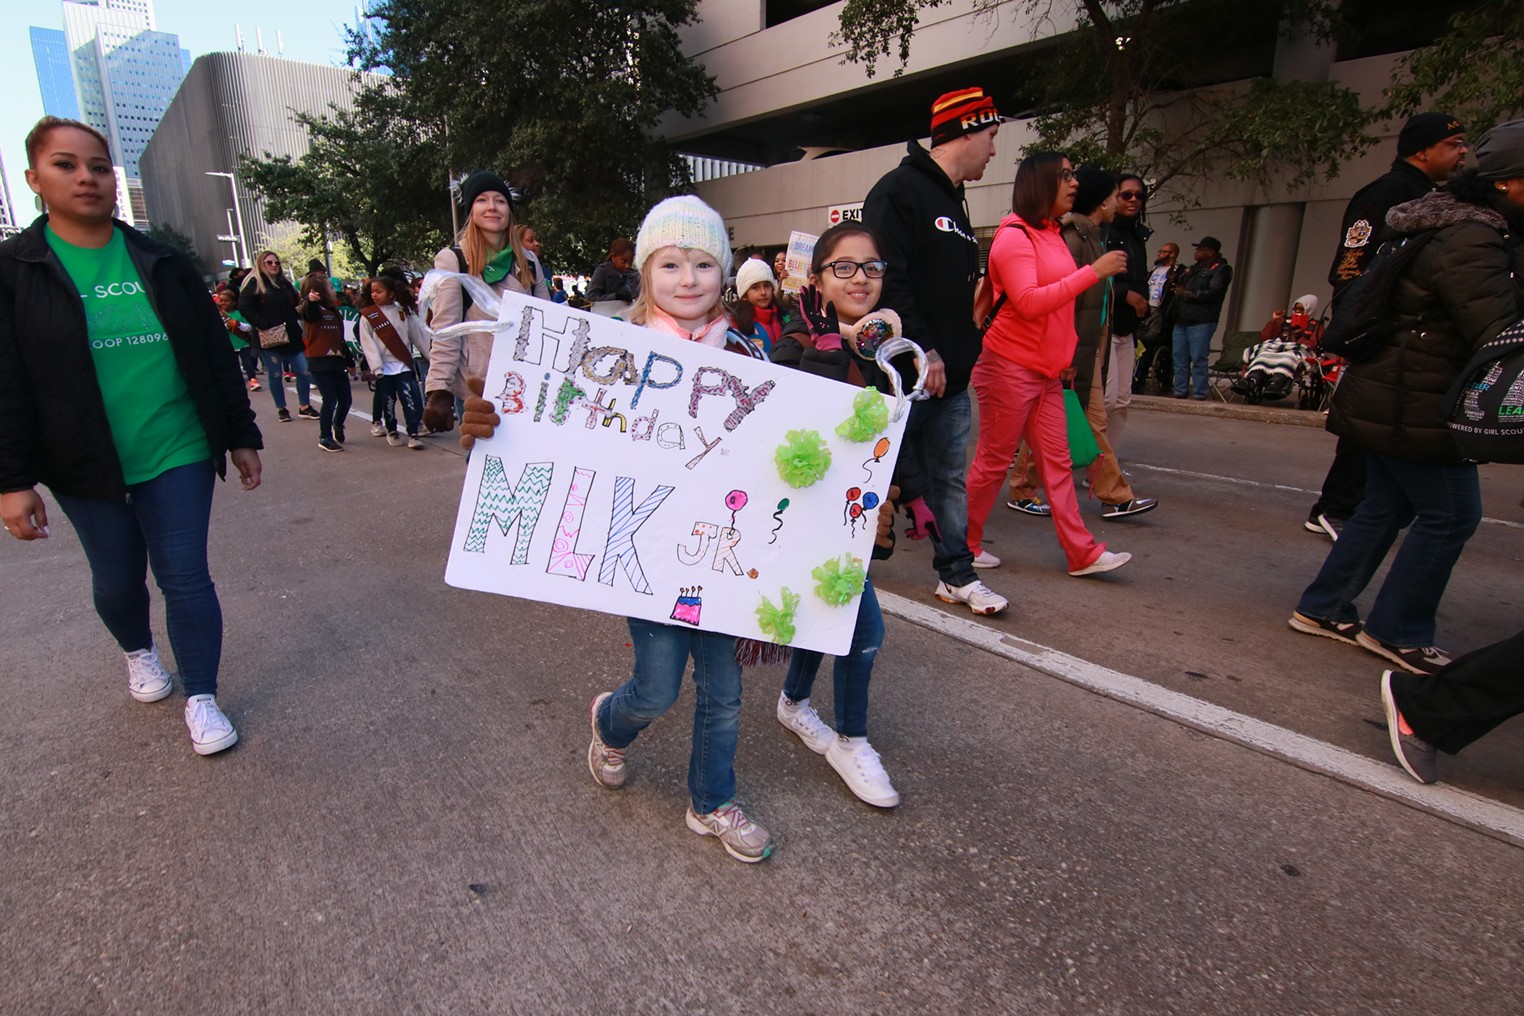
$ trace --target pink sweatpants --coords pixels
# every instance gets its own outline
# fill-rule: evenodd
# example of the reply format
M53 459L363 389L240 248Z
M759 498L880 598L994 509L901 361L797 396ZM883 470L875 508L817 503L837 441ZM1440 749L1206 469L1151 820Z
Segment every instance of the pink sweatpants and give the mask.
M1106 547L1096 542L1082 520L1074 487L1062 388L1060 383L986 350L973 369L971 379L979 404L979 429L977 447L967 476L968 546L976 556L980 551L985 523L1000 494L1017 447L1024 438L1032 448L1040 480L1052 509L1051 518L1071 571L1093 564Z

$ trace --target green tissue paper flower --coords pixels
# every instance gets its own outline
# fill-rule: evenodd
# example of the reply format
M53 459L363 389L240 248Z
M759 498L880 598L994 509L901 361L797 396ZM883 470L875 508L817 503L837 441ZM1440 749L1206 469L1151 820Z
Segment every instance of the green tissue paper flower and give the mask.
M816 582L815 593L820 599L833 606L844 606L863 591L866 575L866 570L861 559L852 555L828 560L811 571Z
M885 429L888 424L888 406L882 394L873 388L863 388L853 399L853 415L837 426L836 433L844 439L854 442L866 442Z
M809 486L819 481L829 469L831 462L831 453L820 433L813 430L790 430L785 437L785 443L777 447L775 458L780 477L793 488L801 488Z
M794 638L796 633L794 615L802 597L783 586L780 590L781 607L774 604L764 595L756 609L759 628L777 644L789 644Z

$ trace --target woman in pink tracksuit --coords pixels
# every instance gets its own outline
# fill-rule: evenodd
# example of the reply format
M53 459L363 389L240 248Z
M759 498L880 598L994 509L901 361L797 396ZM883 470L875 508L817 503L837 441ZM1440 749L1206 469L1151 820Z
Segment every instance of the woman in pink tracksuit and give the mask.
M969 549L979 558L985 522L998 497L1017 446L1024 438L1034 450L1039 478L1052 506L1052 518L1072 576L1090 575L1121 567L1132 555L1110 552L1095 540L1082 521L1074 488L1061 380L1072 378L1071 364L1078 340L1075 325L1075 300L1082 291L1126 270L1126 254L1116 251L1106 253L1092 265L1078 266L1060 234L1060 220L1072 207L1077 188L1072 165L1063 154L1050 152L1031 155L1019 164L1013 190L1012 212L998 228L989 256L989 272L998 311L984 338L984 350L970 378L978 399L980 420L977 449L967 477Z

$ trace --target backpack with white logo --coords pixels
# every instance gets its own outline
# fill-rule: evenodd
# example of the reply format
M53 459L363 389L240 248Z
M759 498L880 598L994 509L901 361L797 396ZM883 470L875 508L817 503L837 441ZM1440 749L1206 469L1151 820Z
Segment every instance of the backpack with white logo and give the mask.
M1476 462L1524 463L1524 320L1511 326L1480 348L1459 376L1450 393L1448 422L1452 438L1463 457Z

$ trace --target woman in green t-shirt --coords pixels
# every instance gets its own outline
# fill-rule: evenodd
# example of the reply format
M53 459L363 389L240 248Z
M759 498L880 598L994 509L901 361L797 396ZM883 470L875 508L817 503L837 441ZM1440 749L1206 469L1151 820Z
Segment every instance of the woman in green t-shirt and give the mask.
M89 562L96 611L126 655L130 696L141 702L159 701L173 690L152 639L146 578L149 561L164 597L169 638L187 697L185 716L195 752L209 755L234 745L238 735L216 702L223 618L207 566L207 540L213 483L231 458L247 491L260 485L262 441L224 327L198 275L185 256L113 219L117 182L104 136L80 122L45 116L28 136L26 180L48 210L28 229L0 245L0 518L13 538L26 541L48 538L48 512L35 485L46 484L72 523Z

